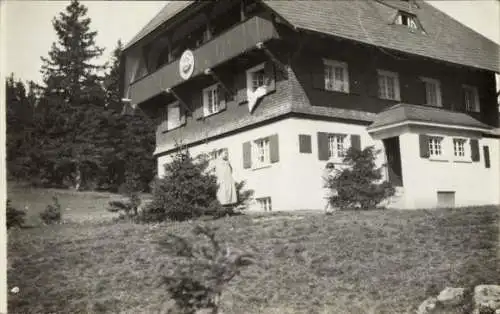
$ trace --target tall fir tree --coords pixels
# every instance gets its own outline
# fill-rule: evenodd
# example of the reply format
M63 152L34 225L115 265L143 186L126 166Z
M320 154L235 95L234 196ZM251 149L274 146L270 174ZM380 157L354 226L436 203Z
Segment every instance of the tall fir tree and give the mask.
M102 169L103 156L109 153L113 148L107 145L107 124L104 103L105 97L102 85L102 71L106 67L96 64L96 59L102 55L103 49L97 46L95 42L97 32L90 29L91 19L87 17L87 8L76 0L72 0L65 10L52 20L59 41L53 43L47 58L42 57L43 64L42 69L44 88L43 96L37 109L37 135L41 139L39 148L44 162L43 172L44 180L53 185L62 185L66 182L71 182L77 190L91 182Z

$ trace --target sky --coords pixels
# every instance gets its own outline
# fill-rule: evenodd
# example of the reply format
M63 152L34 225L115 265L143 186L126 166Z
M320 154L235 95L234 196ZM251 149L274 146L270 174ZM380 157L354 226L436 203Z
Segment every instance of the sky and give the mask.
M65 9L70 1L53 1L5 0L1 8L5 12L1 15L6 18L1 28L5 36L6 56L6 74L13 72L18 78L40 82L41 78L40 71L41 63L40 56L46 56L52 43L57 40L51 21L57 14ZM125 44L169 1L82 1L88 8L88 16L92 19L91 28L98 31L96 39L97 44L106 49L100 61L108 61L119 38ZM477 31L495 42L500 43L500 1L496 0L456 1L444 0L428 2L464 24Z

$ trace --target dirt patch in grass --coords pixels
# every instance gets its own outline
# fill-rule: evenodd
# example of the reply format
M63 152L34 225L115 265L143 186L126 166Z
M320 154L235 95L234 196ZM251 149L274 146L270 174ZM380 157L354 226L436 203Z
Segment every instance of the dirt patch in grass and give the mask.
M300 214L301 219L285 219L286 215L273 215L272 219L256 219L250 215L231 217L208 223L220 227L219 236L229 245L256 252L258 263L245 270L242 275L233 281L228 292L223 295L224 313L404 313L413 309L429 295L448 286L470 287L478 283L500 283L498 240L499 208L485 207L453 210L412 211L339 212L329 216L318 214ZM8 246L9 262L8 287L18 286L21 292L9 295L9 313L149 313L162 311L167 301L164 289L157 287L159 268L162 264L169 265L169 257L160 253L155 242L168 232L185 236L195 223L139 225L125 223L73 224L9 231Z

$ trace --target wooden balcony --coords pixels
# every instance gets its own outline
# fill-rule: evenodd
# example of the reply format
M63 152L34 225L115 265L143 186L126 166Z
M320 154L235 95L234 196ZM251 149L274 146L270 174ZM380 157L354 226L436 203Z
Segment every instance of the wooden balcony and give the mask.
M201 46L193 50L194 60L194 70L191 78L199 75L203 75L206 68L213 68L243 53L256 47L256 43L263 42L279 37L275 27L271 21L255 16L236 26ZM154 72L132 83L130 87L132 104L139 104L163 92L168 88L174 87L184 82L179 73L179 59L163 66Z

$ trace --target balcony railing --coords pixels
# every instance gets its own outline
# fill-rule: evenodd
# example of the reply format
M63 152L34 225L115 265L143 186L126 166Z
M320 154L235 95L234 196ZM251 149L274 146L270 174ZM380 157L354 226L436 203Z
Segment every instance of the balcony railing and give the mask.
M201 46L193 50L194 60L194 70L191 77L203 74L205 69L212 68L241 54L246 51L255 47L258 42L265 42L274 38L278 38L278 34L272 22L263 18L255 16L236 26ZM179 59L173 62L165 65L154 72L146 76L135 82L130 86L131 98L133 104L139 104L150 98L163 92L168 88L172 88L184 81L181 77L179 71Z

